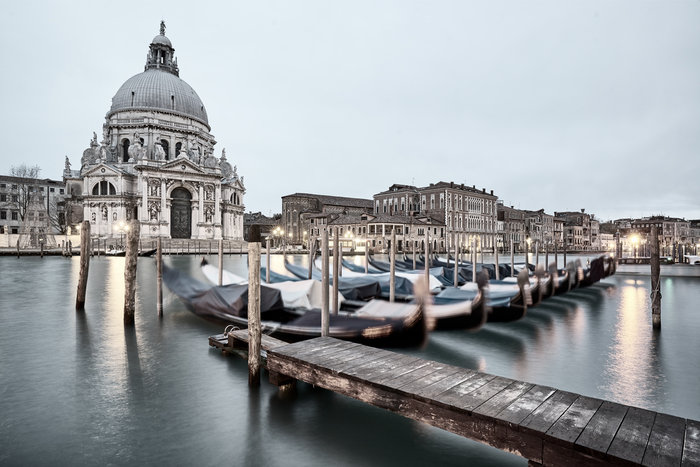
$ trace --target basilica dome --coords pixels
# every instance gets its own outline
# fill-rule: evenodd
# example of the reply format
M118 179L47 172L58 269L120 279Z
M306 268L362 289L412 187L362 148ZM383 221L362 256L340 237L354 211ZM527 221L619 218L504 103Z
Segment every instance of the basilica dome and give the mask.
M160 34L154 37L149 47L146 64L143 72L129 78L119 89L112 100L112 105L107 118L117 112L127 110L157 110L191 118L200 122L209 127L207 113L201 100L193 88L179 77L179 70L171 41L165 35L165 25L162 21Z
M119 89L112 99L112 105L108 116L118 111L150 109L178 114L195 119L209 126L206 110L200 98L191 86L171 72L155 68L151 68L128 79Z

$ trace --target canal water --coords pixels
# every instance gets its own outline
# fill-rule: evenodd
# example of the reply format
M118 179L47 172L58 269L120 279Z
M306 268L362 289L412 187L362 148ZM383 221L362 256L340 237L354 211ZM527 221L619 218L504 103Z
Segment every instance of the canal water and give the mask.
M155 298L155 259L139 258L136 325L126 329L123 324L123 258L92 257L85 311L76 312L74 306L79 268L79 258L0 257L0 402L0 465L302 465L306 466L411 465L527 465L523 459L321 389L300 384L295 392L283 394L264 380L260 390L248 390L245 360L224 355L208 346L207 337L224 329L193 315L166 289L164 318L157 318ZM417 356L693 419L700 419L700 279L691 277L662 277L662 331L651 331L649 277L617 275L589 288L547 300L516 323L488 324L475 334L463 331L433 332L422 348L399 350ZM198 269L199 257L167 257L165 262L203 279ZM245 257L225 256L226 268L245 276ZM281 256L273 257L273 269L281 269Z

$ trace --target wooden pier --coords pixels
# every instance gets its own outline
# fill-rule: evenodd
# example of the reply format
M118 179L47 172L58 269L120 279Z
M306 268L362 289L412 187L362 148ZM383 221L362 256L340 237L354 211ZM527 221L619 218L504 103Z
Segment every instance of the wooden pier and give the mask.
M370 404L521 456L529 460L530 465L700 465L700 422L584 396L548 387L510 379L327 337L313 339L291 344L267 338L263 345L267 367L273 384L285 384L295 379L351 397ZM212 336L210 344L225 350L235 347L237 339L246 340L246 330L227 336Z

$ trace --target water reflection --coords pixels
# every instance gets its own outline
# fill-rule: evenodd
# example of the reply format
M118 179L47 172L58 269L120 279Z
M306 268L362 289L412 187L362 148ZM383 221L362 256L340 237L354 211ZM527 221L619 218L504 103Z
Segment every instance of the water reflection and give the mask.
M612 380L608 388L616 401L637 406L648 406L654 399L655 379L662 378L657 365L659 337L655 336L650 325L650 304L648 287L640 287L642 280L625 281L625 285L620 290L620 301L617 309L618 315L613 342L605 371Z

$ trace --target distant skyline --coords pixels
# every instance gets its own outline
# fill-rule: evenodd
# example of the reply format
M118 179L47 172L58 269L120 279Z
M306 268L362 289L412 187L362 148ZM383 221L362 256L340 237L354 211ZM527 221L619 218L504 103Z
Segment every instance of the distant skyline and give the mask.
M700 220L700 1L636 1L408 1L188 2L176 1L160 4L125 1L116 6L106 2L16 2L6 5L0 20L1 101L0 120L5 135L0 173L9 175L12 164L40 165L42 178L61 179L66 154L76 170L94 132L99 135L113 96L127 79L143 70L148 45L164 20L180 66L180 77L193 87L206 106L219 158L222 149L246 180L245 211L280 212L282 196L297 192L368 198L395 183L423 186L443 180L491 190L508 206L549 212L585 210L602 220L660 215Z

